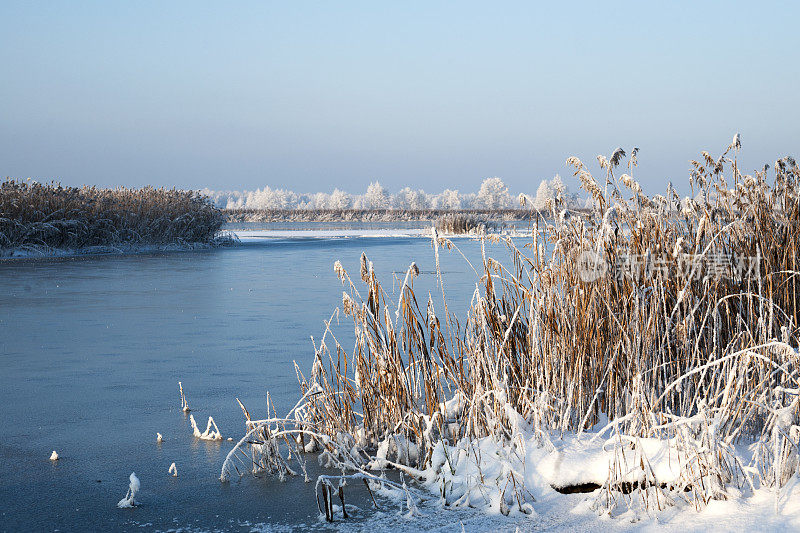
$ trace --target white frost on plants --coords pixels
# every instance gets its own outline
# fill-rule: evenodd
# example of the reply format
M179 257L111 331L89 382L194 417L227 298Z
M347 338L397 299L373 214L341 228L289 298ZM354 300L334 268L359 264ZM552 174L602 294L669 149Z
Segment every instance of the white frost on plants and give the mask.
M140 490L140 482L138 478L135 473L131 473L129 477L129 487L125 497L117 503L117 508L131 508L136 506L135 497L136 493Z
M446 419L450 420L455 419L461 416L468 402L467 398L461 391L457 391L455 395L450 399L441 404L441 409Z
M376 459L381 460L389 460L404 464L410 464L419 460L419 449L417 445L403 435L399 434L395 434L379 443L376 455Z
M215 441L219 441L223 440L221 433L213 419L213 417L209 416L206 429L201 434L194 418L190 413L190 423L195 437L202 440Z
M181 401L181 410L185 413L189 413L190 409L183 390L182 388L182 384L179 380L178 384L179 384L180 397Z

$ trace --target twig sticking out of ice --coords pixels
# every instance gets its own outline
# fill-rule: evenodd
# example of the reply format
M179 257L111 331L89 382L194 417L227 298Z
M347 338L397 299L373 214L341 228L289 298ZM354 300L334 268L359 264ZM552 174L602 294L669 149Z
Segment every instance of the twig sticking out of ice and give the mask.
M135 473L131 473L129 478L130 482L129 484L129 488L124 498L118 502L117 507L120 508L131 508L136 505L135 500L135 494L139 491L140 487L140 482L138 478Z
M173 462L170 466L168 472L169 473L174 477L177 477L177 471L176 464Z
M178 384L179 384L180 397L181 401L181 410L185 413L189 413L190 409L184 393L182 388L182 384L179 380Z
M157 432L157 435L156 442L160 444L161 443L163 442L163 438L161 434Z
M223 439L222 435L212 417L210 415L209 417L205 431L201 433L192 415L190 413L190 421L194 436L202 440L218 441Z
M59 456L57 452L54 450L53 449L51 456L48 458L52 461L56 461L59 460Z

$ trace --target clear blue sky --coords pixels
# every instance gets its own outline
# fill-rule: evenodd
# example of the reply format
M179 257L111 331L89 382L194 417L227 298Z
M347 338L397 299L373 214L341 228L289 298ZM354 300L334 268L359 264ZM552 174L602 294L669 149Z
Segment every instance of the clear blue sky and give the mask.
M565 158L574 154L587 161L618 146L641 148L639 173L647 190L661 192L667 179L684 184L689 160L705 148L717 153L741 130L745 165L749 169L787 154L800 155L800 6L791 2L578 2L262 2L43 2L2 0L0 14L0 175L41 179L58 178L65 184L136 185L150 184L197 188L238 189L271 185L301 191L331 190L335 186L356 193L377 177L391 191L407 185L435 193L447 187L473 192L484 177L499 175L514 190L534 191L540 180L558 172L566 177Z

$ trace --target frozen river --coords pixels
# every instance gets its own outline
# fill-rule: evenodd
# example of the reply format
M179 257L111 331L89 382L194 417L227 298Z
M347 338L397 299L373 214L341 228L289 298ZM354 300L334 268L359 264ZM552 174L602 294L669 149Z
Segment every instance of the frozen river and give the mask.
M364 250L390 288L393 271L401 280L410 261L416 261L422 272L414 288L425 293L434 288L434 262L430 239L414 236L385 238L251 238L234 247L214 250L118 256L9 260L0 262L0 404L3 413L0 435L0 530L157 529L193 530L328 527L319 522L313 483L248 476L225 485L218 480L221 463L233 443L195 440L185 415L179 409L177 382L182 380L192 412L202 429L211 414L225 437L241 438L245 427L236 397L256 416L266 416L265 398L268 390L279 412L292 407L299 397L293 359L306 371L314 355L310 335L318 338L333 309L341 302L342 287L332 269L337 258L358 279L359 256ZM444 251L443 266L451 308L464 309L475 285L474 273L461 257ZM115 504L124 496L131 471L141 479L140 507L131 510L117 509ZM464 239L458 241L469 257L480 257L477 243ZM363 504L362 519L372 512L363 495L354 494L352 503ZM172 461L177 464L178 478L166 474ZM47 459L55 449L62 459L54 463ZM341 327L344 337L353 328L344 320ZM164 443L156 444L156 432L163 434ZM499 257L507 257L500 246L494 249Z

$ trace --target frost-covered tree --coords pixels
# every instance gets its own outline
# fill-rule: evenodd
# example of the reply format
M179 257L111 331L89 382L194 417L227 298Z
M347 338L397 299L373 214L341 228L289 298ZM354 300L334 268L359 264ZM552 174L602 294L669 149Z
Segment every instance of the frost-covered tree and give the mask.
M472 209L479 208L482 207L478 205L477 197L476 193L466 193L460 195L461 205L461 209Z
M497 177L491 177L484 180L482 184L475 200L475 207L492 210L505 209L511 207L511 198L507 188L502 180Z
M271 189L268 185L263 189L259 189L254 192L248 193L243 206L250 209L288 209L295 206L296 202L296 196L293 192L281 189Z
M548 208L557 203L563 208L572 208L578 206L578 199L576 194L572 193L563 181L560 175L556 174L552 180L543 180L540 184L535 197L532 202L533 209L543 210Z
M244 207L246 192L244 193L240 191L214 191L206 188L198 191L203 195L211 199L215 206L226 209L239 209Z
M541 210L546 208L548 200L556 200L560 198L562 207L575 207L579 204L577 195L573 194L557 174L553 179L541 181L535 196L523 193L512 196L501 179L496 177L484 180L478 192L462 194L457 190L446 189L438 194L430 195L419 189L403 188L393 198L378 181L370 183L365 194L354 196L337 188L331 193L310 193L298 194L289 190L273 189L269 186L253 191L216 191L205 189L199 191L210 198L217 207L232 209L323 209L340 210L353 208L362 209L386 209L392 207L408 210L424 210L430 208L451 210L466 209L508 209L522 206Z
M245 207L244 203L245 201L242 195L237 195L228 197L225 205L225 209L241 209Z
M395 207L399 209L412 210L423 210L428 208L429 204L427 196L423 190L414 190L408 187L400 190L395 197Z
M390 207L390 198L388 194L381 184L377 180L368 186L366 193L361 199L361 203L360 207L363 209L385 209Z
M433 203L433 207L437 209L457 210L461 208L462 202L458 190L445 189L441 194L434 196Z
M536 195L533 200L532 205L533 209L542 210L547 208L549 203L554 202L556 195L555 189L548 180L542 180L537 190Z
M331 194L321 192L313 194L304 194L298 196L298 208L312 210L341 210L350 208L352 204L350 195L336 188Z
M237 204L241 207L243 204L243 194L239 191L216 191L208 188L204 188L199 191L200 194L209 198L216 207L223 208L235 208Z
M208 188L204 188L199 191L200 194L205 196L209 198L215 205L219 207L223 207L227 202L226 194L222 191L214 191Z
M334 209L341 210L348 209L352 207L352 200L351 196L347 193L336 188L331 195L329 201L330 209Z
M319 192L313 195L309 203L309 208L318 210L330 209L330 197L328 194Z

